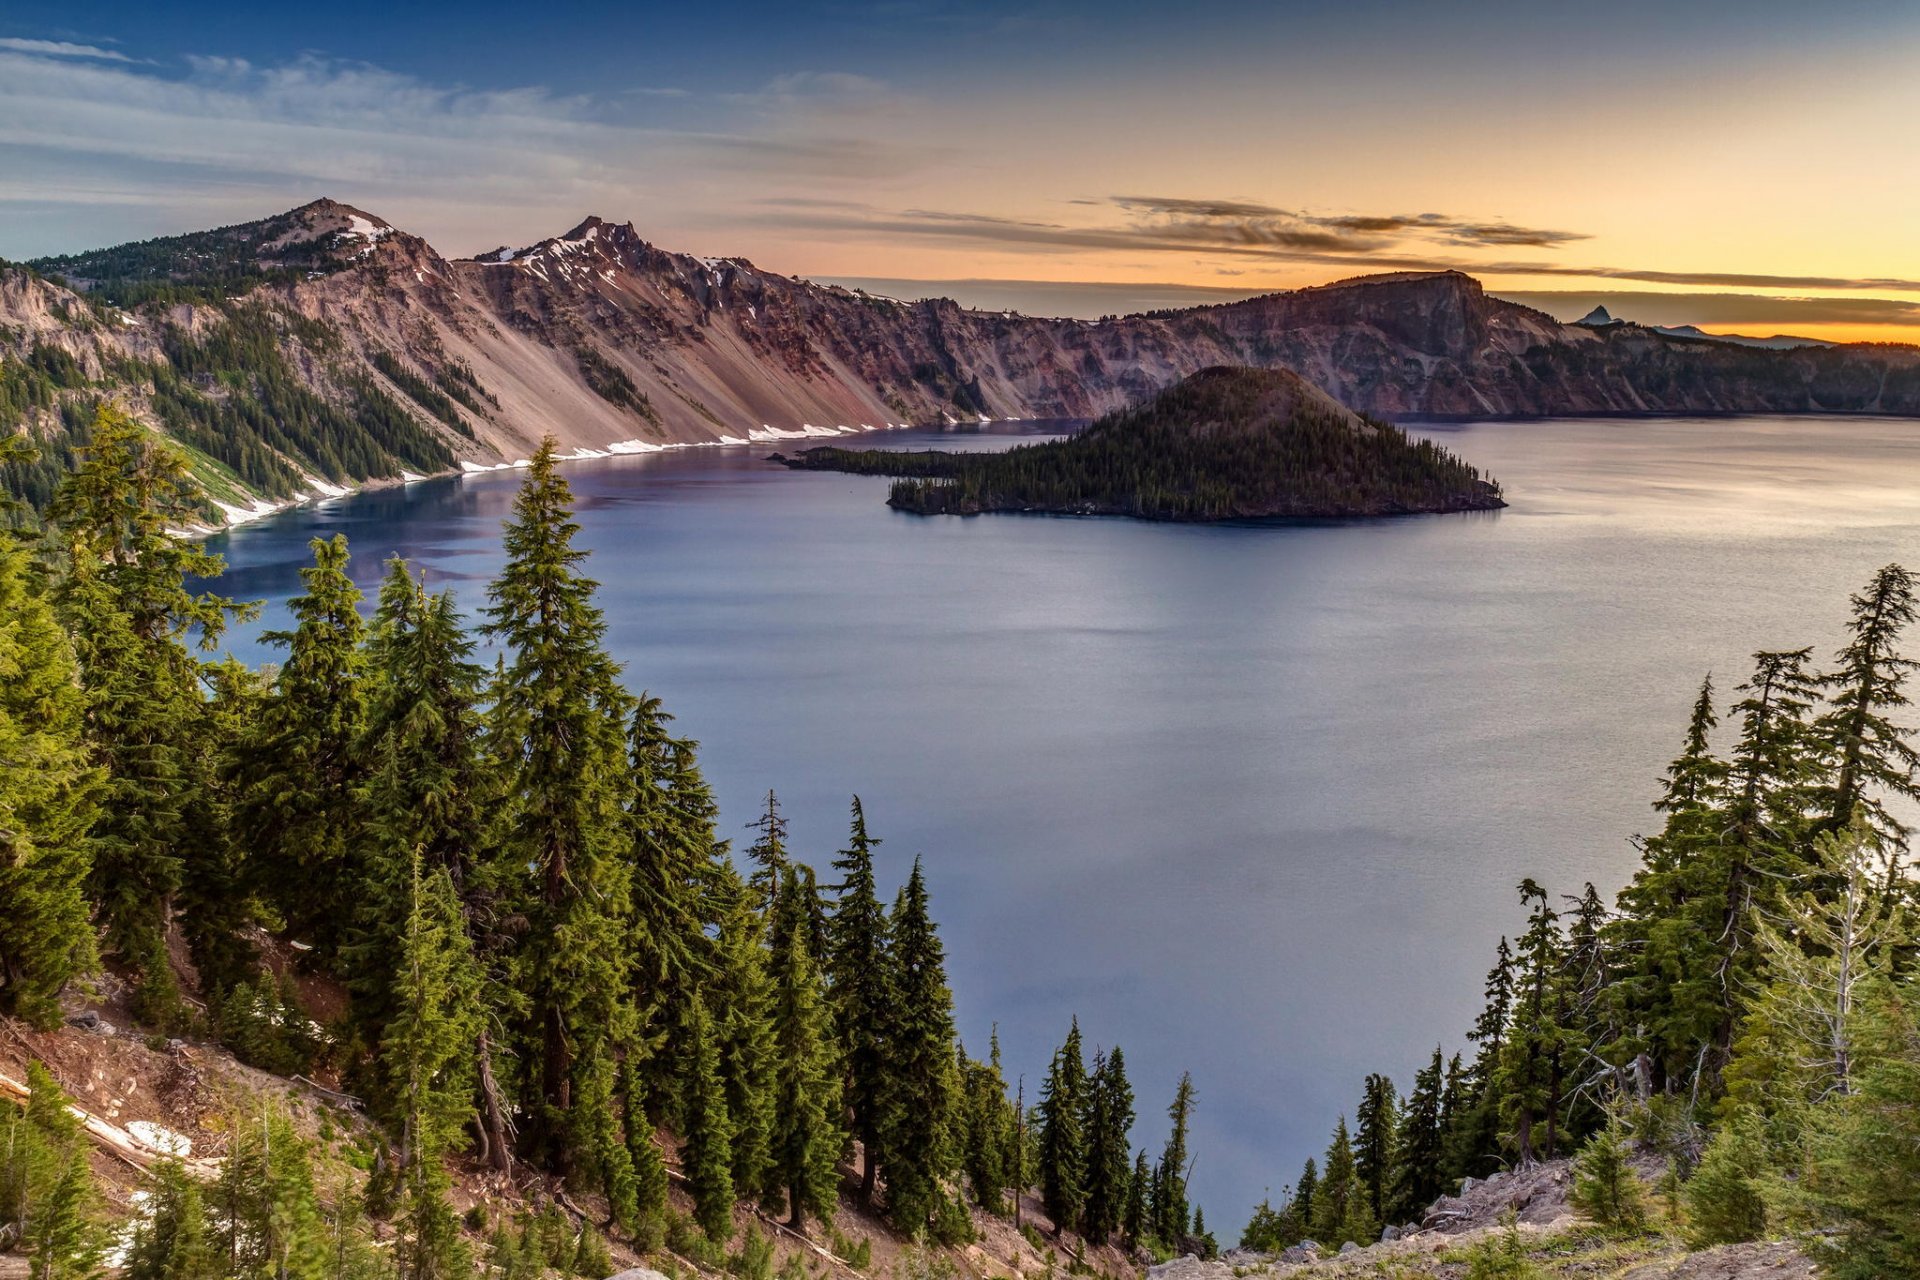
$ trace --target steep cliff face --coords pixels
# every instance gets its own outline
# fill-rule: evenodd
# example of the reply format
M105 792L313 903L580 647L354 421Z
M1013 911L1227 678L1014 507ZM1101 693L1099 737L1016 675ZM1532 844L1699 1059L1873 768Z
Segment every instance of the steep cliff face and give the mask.
M548 432L570 448L595 451L851 433L867 426L981 417L1093 417L1133 403L1200 369L1220 364L1293 368L1353 409L1384 417L1703 412L1920 412L1920 348L1856 347L1770 351L1668 337L1628 324L1595 331L1489 297L1474 279L1454 272L1367 277L1230 304L1091 322L968 311L947 300L906 303L780 276L740 259L705 259L658 250L628 226L591 218L553 240L456 261L363 210L325 200L258 222L0 271L0 428L57 436L82 402L107 396L160 425L194 449L211 491L232 505L409 472L496 465L524 456ZM73 356L74 371L33 372L56 349Z

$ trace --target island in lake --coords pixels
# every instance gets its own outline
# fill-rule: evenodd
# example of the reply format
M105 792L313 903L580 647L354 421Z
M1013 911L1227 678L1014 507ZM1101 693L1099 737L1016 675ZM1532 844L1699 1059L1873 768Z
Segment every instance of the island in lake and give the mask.
M1290 370L1217 367L1198 372L1131 409L1109 414L1070 438L990 453L913 452L822 447L773 458L792 468L897 476L888 504L919 514L976 514L991 511L1121 516L1168 521L1210 521L1257 518L1335 518L1496 509L1504 506L1499 485L1439 445L1411 438L1399 427L1357 414Z

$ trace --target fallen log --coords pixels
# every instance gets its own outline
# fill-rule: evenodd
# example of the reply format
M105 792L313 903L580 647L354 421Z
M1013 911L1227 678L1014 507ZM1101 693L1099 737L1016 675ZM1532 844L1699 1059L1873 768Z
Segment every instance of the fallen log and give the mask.
M218 1177L221 1165L218 1160L181 1157L143 1140L133 1133L69 1101L66 1109L78 1120L88 1138L109 1154L142 1171L171 1160L191 1176L203 1181L212 1181ZM13 1098L23 1104L30 1100L31 1092L26 1084L0 1071L0 1096Z

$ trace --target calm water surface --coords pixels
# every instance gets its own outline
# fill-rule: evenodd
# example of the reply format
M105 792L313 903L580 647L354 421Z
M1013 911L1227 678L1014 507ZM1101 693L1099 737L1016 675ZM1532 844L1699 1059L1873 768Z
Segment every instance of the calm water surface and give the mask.
M1406 1080L1437 1041L1458 1048L1497 936L1518 923L1514 885L1525 874L1572 894L1589 878L1610 894L1632 869L1631 847L1703 672L1729 691L1753 649L1835 644L1847 594L1888 560L1920 561L1920 422L1788 419L1505 422L1431 430L1508 487L1506 512L1330 525L1203 527L1034 517L916 518L887 510L884 480L787 471L762 461L763 446L568 464L617 656L703 743L702 759L736 836L769 786L780 791L803 854L823 864L842 840L849 794L864 797L889 887L924 853L966 1043L984 1054L991 1019L1030 1091L1076 1012L1091 1043L1124 1045L1144 1119L1135 1139L1157 1153L1177 1073L1191 1068L1198 1085L1196 1192L1224 1237L1267 1186L1288 1185L1372 1070ZM270 602L259 629L281 625L310 536L346 532L369 595L388 554L409 556L477 609L518 477L505 473L417 484L301 510L218 537L231 593ZM944 446L1001 447L1012 429L937 435ZM936 433L893 433L887 446L922 445ZM244 637L242 657L272 656Z

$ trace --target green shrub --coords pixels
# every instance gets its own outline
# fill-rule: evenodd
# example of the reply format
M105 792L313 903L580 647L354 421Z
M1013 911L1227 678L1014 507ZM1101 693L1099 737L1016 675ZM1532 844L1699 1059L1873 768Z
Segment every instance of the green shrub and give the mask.
M1766 1143L1757 1117L1744 1113L1729 1121L1712 1140L1692 1177L1684 1187L1684 1200L1688 1218L1687 1239L1696 1247L1756 1240L1767 1228L1767 1206L1761 1190L1768 1166Z
M1575 1160L1569 1201L1603 1227L1618 1230L1638 1230L1645 1225L1647 1213L1644 1191L1631 1165L1629 1144L1617 1119L1610 1118L1606 1126L1594 1134Z

